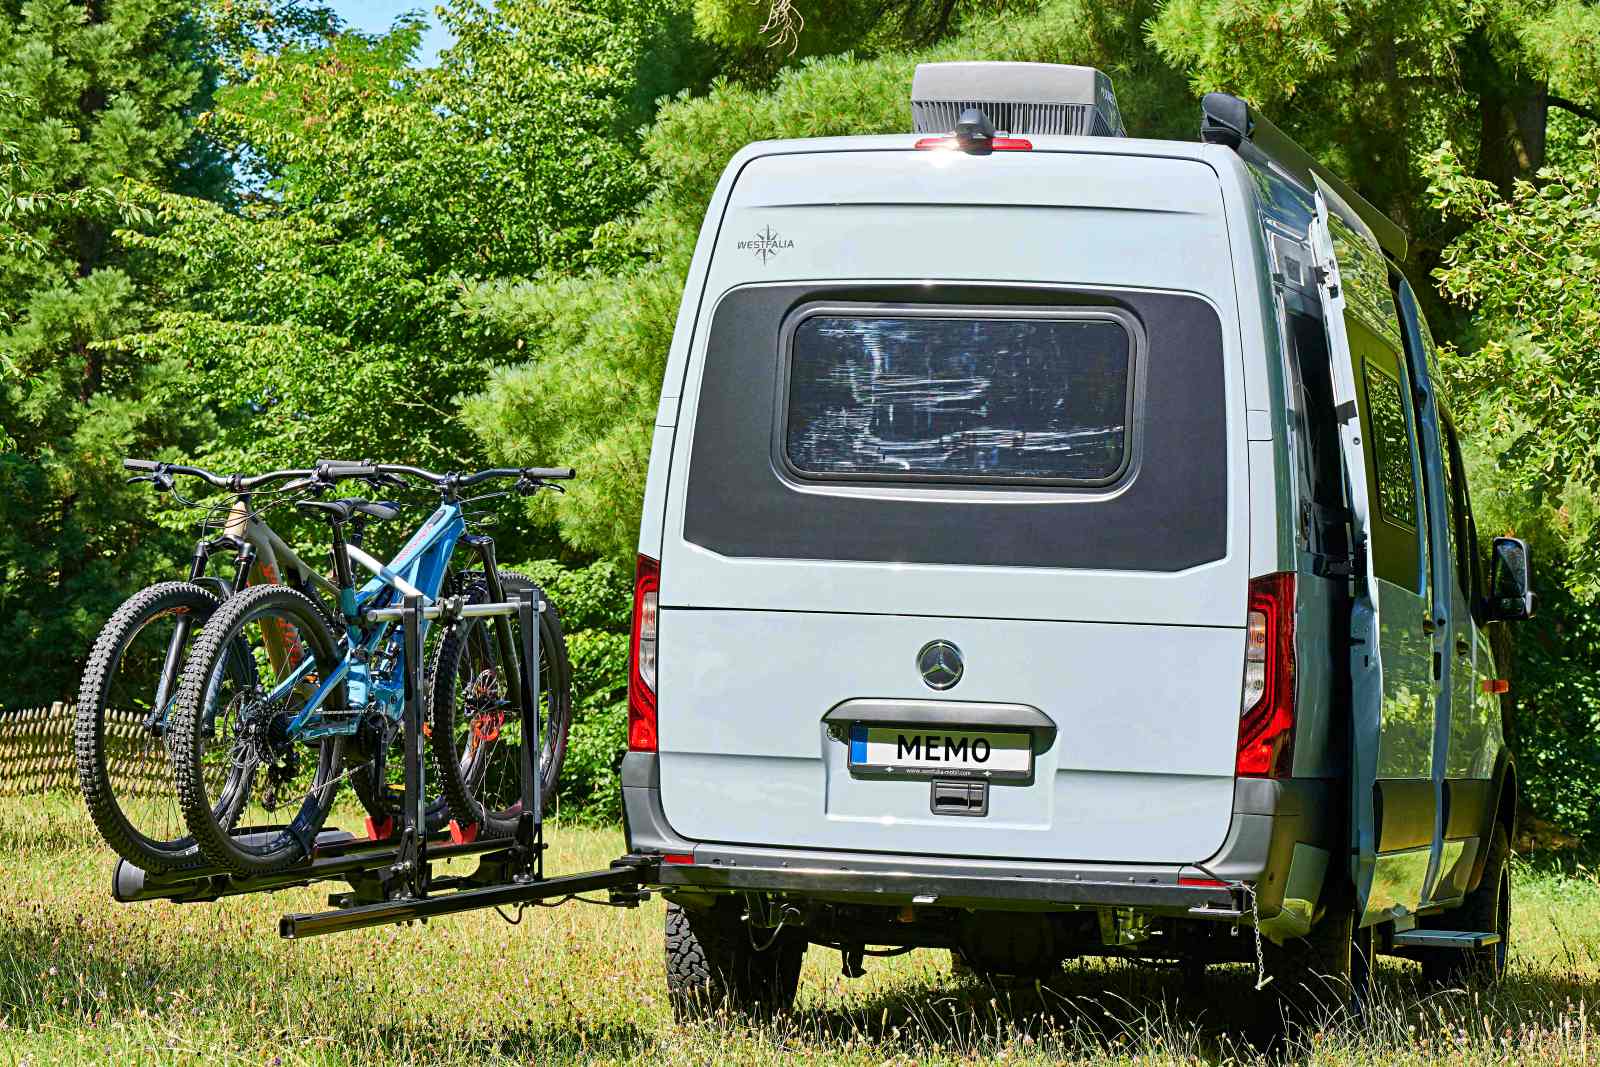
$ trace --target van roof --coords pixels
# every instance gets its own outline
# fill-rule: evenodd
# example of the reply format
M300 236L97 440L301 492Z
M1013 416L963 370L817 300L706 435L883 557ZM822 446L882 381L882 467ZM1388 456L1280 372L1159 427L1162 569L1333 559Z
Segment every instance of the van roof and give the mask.
M1072 152L1208 160L1235 155L1229 149L1200 142L1122 137L1029 134L1026 138L1036 151ZM927 138L927 134L884 134L786 139L754 142L745 146L734 158L791 153L857 151L913 150L918 142Z
M1083 135L1027 135L1032 152L1192 160L1218 169L1239 165L1247 156L1271 167L1277 177L1299 190L1309 201L1315 191L1314 184L1325 183L1330 208L1360 232L1364 232L1398 262L1403 261L1409 247L1405 231L1260 116L1254 116L1252 130L1266 145L1247 140L1238 146L1224 141L1192 141ZM772 155L911 150L928 135L914 133L805 138L750 142L730 160L729 172L751 159ZM1007 155L1026 156L1028 151L1001 150Z

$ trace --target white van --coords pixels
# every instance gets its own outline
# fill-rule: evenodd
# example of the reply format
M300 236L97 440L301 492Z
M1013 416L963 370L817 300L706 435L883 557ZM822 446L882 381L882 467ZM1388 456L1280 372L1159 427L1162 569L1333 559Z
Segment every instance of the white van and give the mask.
M864 954L913 946L948 948L977 973L1042 976L1078 955L1139 956L1205 964L1257 959L1287 988L1312 973L1361 981L1370 951L1411 954L1437 979L1503 968L1509 930L1508 838L1518 802L1484 625L1530 613L1526 545L1497 539L1486 594L1454 427L1440 397L1433 342L1405 277L1403 232L1233 96L1208 95L1196 143L1126 138L1108 79L1095 70L1037 64L951 63L917 69L911 134L756 143L732 158L711 201L690 270L656 417L640 541L624 797L630 850L660 862L671 989L681 1010L727 998L756 1009L787 1006L808 943L840 949L846 974L860 974Z

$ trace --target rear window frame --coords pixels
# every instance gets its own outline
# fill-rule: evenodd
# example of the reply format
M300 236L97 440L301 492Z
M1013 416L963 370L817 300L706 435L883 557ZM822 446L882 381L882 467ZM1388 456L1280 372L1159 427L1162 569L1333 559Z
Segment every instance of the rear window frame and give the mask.
M1146 339L1138 318L1127 309L1109 304L1060 306L945 303L888 303L824 300L804 303L792 309L783 321L779 335L779 371L777 375L772 457L775 468L784 479L803 485L872 487L901 493L945 489L967 494L989 490L1012 492L1029 490L1100 497L1122 491L1136 478L1142 456L1144 387L1146 364ZM1121 327L1127 339L1128 368L1124 412L1124 445L1120 466L1109 476L1097 479L875 471L845 472L816 472L799 467L789 455L794 341L803 323L817 317L874 318L987 319L1002 321L1048 320L1112 322Z

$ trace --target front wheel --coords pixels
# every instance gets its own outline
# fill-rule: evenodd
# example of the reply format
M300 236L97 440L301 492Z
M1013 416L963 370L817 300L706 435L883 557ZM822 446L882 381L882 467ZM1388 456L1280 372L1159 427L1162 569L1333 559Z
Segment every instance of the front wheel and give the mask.
M1474 978L1488 983L1497 982L1505 973L1511 933L1511 881L1509 836L1504 826L1497 823L1491 836L1483 873L1478 887L1467 894L1459 907L1425 919L1423 926L1473 931L1490 931L1498 935L1497 943L1475 949L1428 949L1421 954L1424 981L1438 987L1459 986Z
M179 673L194 637L216 609L219 599L196 583L171 581L146 588L124 602L105 624L94 642L81 680L75 722L75 751L81 791L94 824L106 842L127 861L151 873L197 867L205 861L186 825L172 782L169 757L170 719ZM235 781L230 789L225 768L207 790L216 801L215 820L230 825L244 805L248 783ZM233 657L232 669L249 672L249 660Z
M451 628L439 643L431 672L430 743L452 817L463 827L475 826L484 838L513 835L521 813L523 740L516 688L521 655L520 635L512 617L467 618ZM557 608L547 600L545 611L538 613L539 651L540 791L544 811L554 798L572 718L571 666ZM498 573L505 597L513 601L519 591L537 588L527 576L503 571ZM489 603L488 585L478 581L464 593L468 604ZM509 644L513 661L503 659L504 645Z
M342 738L326 737L309 747L290 734L291 720L308 705L321 680L330 677L341 661L336 641L320 609L304 594L279 586L263 586L238 594L222 604L195 640L173 710L172 753L177 789L187 826L207 860L240 875L271 874L294 865L309 852L333 802L339 779ZM231 780L250 781L253 804L245 811L267 824L235 831L217 816L219 799L212 784L220 767ZM246 684L229 664L244 648L256 668ZM328 693L320 708L326 713L347 709L342 683Z

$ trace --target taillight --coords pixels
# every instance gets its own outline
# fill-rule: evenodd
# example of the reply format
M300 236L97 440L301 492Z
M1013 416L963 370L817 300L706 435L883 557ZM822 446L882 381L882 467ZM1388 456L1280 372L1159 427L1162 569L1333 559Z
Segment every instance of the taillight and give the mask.
M1288 777L1292 761L1295 703L1294 659L1294 574L1290 571L1251 579L1249 590L1243 692L1236 761L1236 775L1257 777Z
M660 571L659 562L641 554L637 561L630 657L630 672L628 698L628 746L630 751L653 752L657 750L657 707L656 694Z

